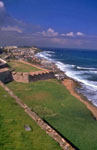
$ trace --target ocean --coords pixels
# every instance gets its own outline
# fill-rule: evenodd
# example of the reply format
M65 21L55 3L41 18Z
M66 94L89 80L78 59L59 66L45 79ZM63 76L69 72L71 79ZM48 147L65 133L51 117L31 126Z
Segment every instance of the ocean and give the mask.
M97 51L95 50L87 50L71 49L53 48L42 48L43 52L37 54L38 57L40 58L44 58L49 60L55 63L59 69L63 71L69 77L77 81L82 85L81 88L77 89L79 93L82 93L88 100L92 102L92 104L96 106L97 108Z

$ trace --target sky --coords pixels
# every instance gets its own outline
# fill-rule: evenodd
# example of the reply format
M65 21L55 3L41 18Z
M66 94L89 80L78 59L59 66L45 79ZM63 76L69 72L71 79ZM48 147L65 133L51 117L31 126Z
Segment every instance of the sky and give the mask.
M39 47L60 47L64 48L93 49L97 49L97 1L95 0L4 0L0 1L0 45L29 45L27 46L35 45Z

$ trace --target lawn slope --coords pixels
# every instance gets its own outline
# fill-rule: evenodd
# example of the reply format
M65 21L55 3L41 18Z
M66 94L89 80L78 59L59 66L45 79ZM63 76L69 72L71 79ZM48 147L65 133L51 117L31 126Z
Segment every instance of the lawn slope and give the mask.
M62 84L55 80L50 80L46 81L40 81L32 83L27 84L23 83L19 83L13 82L9 84L8 83L8 87L14 91L23 101L31 107L31 109L35 111L39 115L48 122L55 128L64 136L68 139L76 146L80 149L83 150L97 150L97 123L93 118L90 111L86 108L86 106L77 99L71 95L70 94Z
M5 92L0 86L0 150L61 150L60 146L50 137L29 117L24 111L23 109L19 107L19 106L15 101L15 100L8 95L7 92ZM33 130L29 132L25 131L24 126L25 125L29 125L32 129Z
M39 69L35 67L31 66L27 64L21 63L23 62L20 62L16 61L18 62L12 61L14 62L10 61L12 62L8 62L8 64L13 70L14 68L16 72L30 72L39 71Z

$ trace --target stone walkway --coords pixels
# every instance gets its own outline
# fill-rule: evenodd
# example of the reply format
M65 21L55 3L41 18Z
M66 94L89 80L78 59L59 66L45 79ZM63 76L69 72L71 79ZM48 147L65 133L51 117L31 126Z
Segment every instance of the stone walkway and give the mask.
M23 103L21 99L16 96L13 92L14 91L12 91L4 84L0 81L0 86L4 88L6 92L7 91L11 97L13 97L20 106L21 107L22 107L27 114L41 127L44 131L56 141L59 143L63 150L74 150L78 148L73 148L70 144L70 143L66 141L62 136L61 138L61 135L51 127L39 117L36 113L31 111L31 110L27 105Z

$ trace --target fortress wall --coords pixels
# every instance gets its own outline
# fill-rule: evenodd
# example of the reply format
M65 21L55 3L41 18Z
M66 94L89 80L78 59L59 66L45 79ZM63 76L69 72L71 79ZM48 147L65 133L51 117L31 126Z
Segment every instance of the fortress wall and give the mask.
M44 80L56 78L54 77L54 73L52 72L45 73L47 72L41 74L35 75L31 76L33 75L29 75L29 82L32 82L40 80Z
M8 69L1 69L0 72L0 79L3 83L7 83L13 81L13 79L11 71ZM2 70L2 71L1 72L1 70Z
M29 73L16 72L12 72L12 74L14 81L18 82L22 82L27 83L29 82Z
M54 73L52 72L41 72L43 71L39 72L27 73L18 72L14 72L12 73L13 79L17 82L22 82L26 83L33 82L40 80L45 80L55 78L54 75Z
M8 67L8 64L3 63L1 64L0 65L0 69Z

